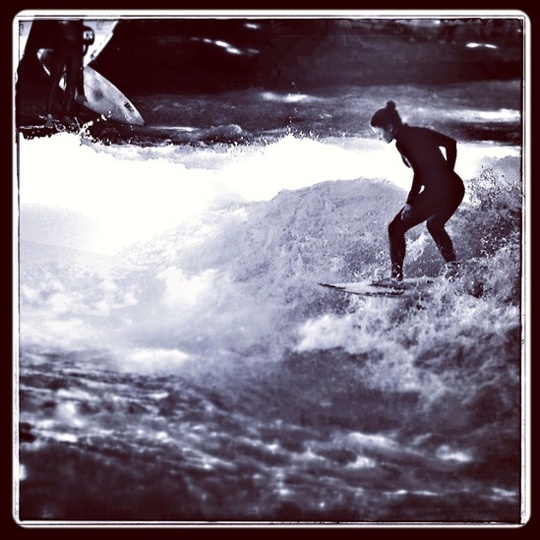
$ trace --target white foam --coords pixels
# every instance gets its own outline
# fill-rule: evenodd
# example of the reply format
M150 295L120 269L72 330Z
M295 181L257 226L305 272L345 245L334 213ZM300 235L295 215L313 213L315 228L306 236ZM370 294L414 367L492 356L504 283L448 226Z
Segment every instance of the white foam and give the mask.
M206 149L197 150L171 147L141 148L132 146L104 147L89 143L82 144L77 136L65 133L54 137L28 140L21 137L19 178L21 221L21 239L108 254L114 253L138 241L144 240L212 208L235 201L269 200L281 191L299 189L330 180L345 180L359 178L379 178L388 180L405 189L410 187L411 174L403 165L393 145L382 145L376 141L357 139L350 141L330 138L327 142L289 136L277 142L264 146ZM475 175L483 161L516 155L516 151L503 147L479 145L471 145L459 149L458 171L466 177ZM515 168L515 163L508 163L508 180L512 182Z

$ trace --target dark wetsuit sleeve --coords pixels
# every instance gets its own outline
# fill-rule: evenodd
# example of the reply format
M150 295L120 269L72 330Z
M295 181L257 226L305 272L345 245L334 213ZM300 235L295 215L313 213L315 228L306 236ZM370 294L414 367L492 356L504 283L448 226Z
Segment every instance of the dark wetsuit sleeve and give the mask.
M433 132L433 136L435 137L435 141L438 146L444 148L446 152L446 160L448 164L450 170L453 171L457 157L457 145L456 141L452 138L445 135L437 132Z

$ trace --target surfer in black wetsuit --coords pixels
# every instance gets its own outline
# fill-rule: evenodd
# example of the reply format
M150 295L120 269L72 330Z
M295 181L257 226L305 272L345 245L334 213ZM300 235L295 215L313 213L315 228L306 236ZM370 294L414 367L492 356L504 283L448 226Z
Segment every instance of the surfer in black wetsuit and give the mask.
M75 124L72 108L77 92L79 101L84 101L83 64L83 58L85 53L84 40L84 28L82 20L60 20L56 22L56 27L51 68L51 83L47 105L47 127L53 127L52 113L58 84L65 70L65 88L61 114L62 123L71 126Z
M464 196L464 187L462 179L453 171L457 155L456 140L427 128L413 127L403 123L393 101L388 101L385 108L380 109L372 116L371 123L373 131L383 140L389 143L394 140L405 164L412 169L414 174L411 188L404 206L395 217L388 227L390 245L391 269L391 280L403 281L403 263L406 251L405 233L413 227L425 221L428 229L447 265L446 277L456 276L458 264L452 241L444 226L459 206ZM441 148L445 148L446 158L441 151Z

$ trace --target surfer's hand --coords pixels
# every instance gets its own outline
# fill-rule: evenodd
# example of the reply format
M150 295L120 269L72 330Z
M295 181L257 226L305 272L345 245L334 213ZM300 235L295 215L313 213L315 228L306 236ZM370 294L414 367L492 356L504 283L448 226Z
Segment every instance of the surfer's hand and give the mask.
M401 212L401 219L403 220L407 220L410 216L411 210L411 206L410 204L406 204L403 208Z

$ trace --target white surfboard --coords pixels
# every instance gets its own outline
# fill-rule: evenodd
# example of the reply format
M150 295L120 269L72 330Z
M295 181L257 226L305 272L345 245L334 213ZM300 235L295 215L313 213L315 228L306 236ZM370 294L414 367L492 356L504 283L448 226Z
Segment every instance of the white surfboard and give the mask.
M84 78L84 89L87 100L84 104L85 107L109 119L122 123L136 125L144 125L145 121L133 103L115 86L103 76L88 65L86 65L83 72ZM37 53L38 57L46 72L50 74L49 64L50 54L50 49L39 49ZM59 84L63 91L65 88L65 80L63 76Z
M111 39L119 20L117 19L105 20L107 19L94 20L84 19L83 22L84 26L90 27L94 32L94 42L89 45L86 53L83 59L83 64L86 66L96 59Z
M422 278L405 280L405 281L393 284L388 283L384 284L371 280L365 280L357 282L331 283L318 283L322 286L349 294L370 297L403 298L417 297L428 294L435 281L433 278L426 278Z
M137 125L144 125L145 121L133 103L114 85L98 72L89 66L84 66L84 83L85 93L87 100L83 105L89 109L109 119L126 124Z

